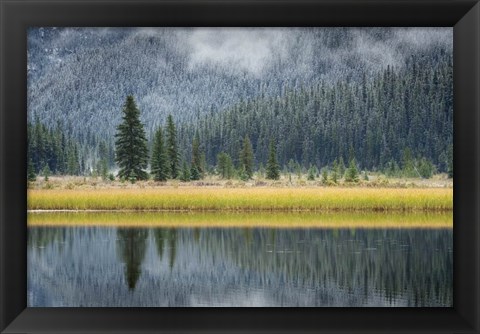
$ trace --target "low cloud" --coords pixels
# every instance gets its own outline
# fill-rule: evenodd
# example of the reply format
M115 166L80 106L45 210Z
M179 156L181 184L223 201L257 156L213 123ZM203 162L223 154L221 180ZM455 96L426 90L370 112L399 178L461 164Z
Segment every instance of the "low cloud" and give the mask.
M193 69L199 66L205 66L220 67L228 70L239 71L243 71L257 76L262 74L265 69L270 66L274 58L287 55L289 50L289 43L292 33L280 28L220 28L199 28L192 31L189 35L186 42L189 47L190 67Z

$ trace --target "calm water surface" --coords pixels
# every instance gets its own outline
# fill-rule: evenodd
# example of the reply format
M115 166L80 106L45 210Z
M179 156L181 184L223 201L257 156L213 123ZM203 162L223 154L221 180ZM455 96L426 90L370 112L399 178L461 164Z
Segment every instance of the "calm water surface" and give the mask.
M28 232L28 307L131 306L349 306L452 306L452 228L369 229L275 228L201 228L59 227L30 226Z

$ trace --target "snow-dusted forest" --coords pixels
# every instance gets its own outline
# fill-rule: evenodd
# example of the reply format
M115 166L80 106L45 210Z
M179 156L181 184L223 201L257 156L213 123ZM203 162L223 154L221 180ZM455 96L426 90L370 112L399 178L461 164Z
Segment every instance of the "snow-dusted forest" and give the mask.
M178 130L180 160L190 161L192 140L197 135L208 166L216 166L218 153L227 152L236 164L243 139L248 137L253 147L256 168L267 161L269 140L275 139L279 165L298 164L306 168L331 166L334 161L349 160L353 153L361 169L380 170L401 168L407 152L414 159L426 159L440 171L447 171L453 136L452 48L453 32L452 28L31 28L28 32L28 93L29 155L37 172L47 164L50 170L62 174L85 174L95 169L98 161L106 158L109 169L115 169L114 154L114 136L121 119L121 111L127 95L135 96L150 147L157 127L164 126L168 115L172 115Z

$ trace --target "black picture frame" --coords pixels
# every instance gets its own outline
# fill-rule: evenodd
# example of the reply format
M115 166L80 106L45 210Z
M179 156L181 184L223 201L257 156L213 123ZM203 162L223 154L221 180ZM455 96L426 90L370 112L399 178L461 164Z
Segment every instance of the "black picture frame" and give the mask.
M242 333L273 332L277 333L292 332L352 333L356 332L427 333L480 333L479 303L480 289L479 187L480 85L480 3L470 0L415 0L339 0L217 1L213 0L143 1L126 0L114 1L0 0L1 45L0 138L1 145L0 194L0 332L5 333L31 333L186 332L231 332ZM31 26L385 26L448 26L454 28L454 164L455 174L454 197L454 306L450 308L206 308L26 308L26 232L26 123L27 96L26 83L26 29Z

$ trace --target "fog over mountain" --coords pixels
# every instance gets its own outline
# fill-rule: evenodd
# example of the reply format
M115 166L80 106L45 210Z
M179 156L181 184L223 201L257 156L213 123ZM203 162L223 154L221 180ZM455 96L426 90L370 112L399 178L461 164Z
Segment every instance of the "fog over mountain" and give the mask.
M191 123L202 115L221 112L242 100L265 96L279 96L283 91L312 87L322 82L334 84L339 81L361 81L363 73L372 74L382 71L389 65L400 70L412 54L431 56L441 50L452 54L452 28L30 28L28 33L28 115L30 120L37 118L48 126L62 123L73 136L82 139L88 132L110 141L120 120L122 106L128 94L134 94L149 137L154 129L164 123L167 114L172 114L178 123Z

